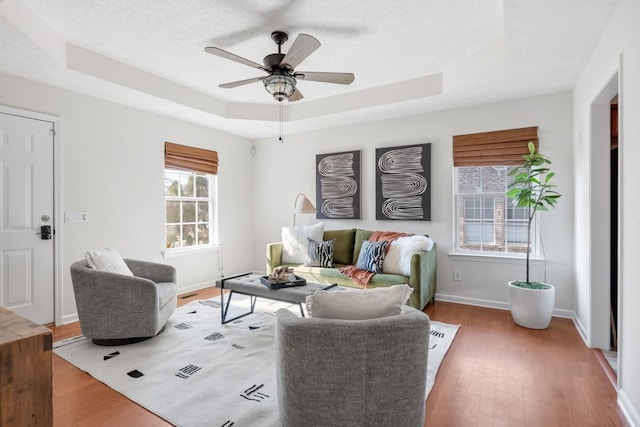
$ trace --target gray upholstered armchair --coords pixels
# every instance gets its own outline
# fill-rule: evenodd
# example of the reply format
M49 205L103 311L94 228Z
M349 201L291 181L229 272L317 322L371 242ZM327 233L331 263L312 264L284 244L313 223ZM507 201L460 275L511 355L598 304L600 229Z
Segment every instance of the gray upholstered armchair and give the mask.
M411 309L405 314L366 320L336 320L298 317L286 310L278 310L276 328L276 370L280 418L283 427L336 426L387 426L420 427L424 426L427 364L430 323L428 316L420 311Z
M129 259L124 259L134 276L105 272L92 269L84 260L73 263L70 267L72 281L80 325L83 335L100 345L117 345L135 342L155 336L162 331L166 322L173 313L177 305L176 271L173 266Z

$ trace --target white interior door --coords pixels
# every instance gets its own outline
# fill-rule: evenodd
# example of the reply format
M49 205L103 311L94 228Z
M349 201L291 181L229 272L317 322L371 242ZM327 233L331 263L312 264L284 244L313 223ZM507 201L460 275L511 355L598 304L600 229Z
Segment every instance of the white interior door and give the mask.
M54 162L54 135L52 122L18 116L0 112L0 305L39 324L54 322L54 202L53 166ZM41 226L51 226L51 234L49 239L44 240L41 231Z

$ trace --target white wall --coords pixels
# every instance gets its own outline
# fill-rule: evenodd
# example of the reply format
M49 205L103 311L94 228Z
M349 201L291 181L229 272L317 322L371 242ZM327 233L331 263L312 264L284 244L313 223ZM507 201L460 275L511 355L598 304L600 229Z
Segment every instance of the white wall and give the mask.
M640 296L638 281L640 274L640 264L637 259L637 241L640 234L640 199L637 194L637 184L640 180L640 170L635 163L640 157L640 82L640 27L637 20L640 15L640 3L636 0L621 0L619 5L577 83L574 92L574 151L576 155L576 226L583 230L594 229L597 225L588 208L597 194L588 186L590 175L600 173L594 166L599 161L589 155L597 141L591 141L590 134L591 127L590 116L591 104L604 87L620 63L619 107L621 112L619 133L621 186L620 190L621 210L620 216L621 240L619 283L619 345L618 400L632 425L640 426L640 344L637 326L640 322L640 311L637 306ZM582 325L590 324L590 297L593 285L583 273L577 276L577 296L576 311ZM581 250L576 259L576 272L589 271L589 255ZM576 233L576 248L587 248L591 243L589 234ZM598 254L591 254L591 259Z
M244 252L253 235L251 228L253 203L250 196L253 184L249 140L191 124L0 73L0 104L62 117L62 210L88 210L90 222L66 224L58 220L57 237L64 239L60 265L63 271L62 296L62 314L66 321L74 319L76 311L68 265L82 258L85 250L106 247L116 248L125 257L168 263L177 267L179 288L183 291L210 282L219 277L217 250L194 252L164 259L160 253L164 246L164 195L163 178L165 141L217 150L220 158L219 177L220 223L221 239L224 249L224 274L245 271L251 264Z
M257 141L254 176L255 196L255 233L254 268L264 270L265 244L271 241L280 241L280 226L291 225L293 204L296 195L301 191L315 201L315 154L361 149L361 220L324 220L326 229L357 228L427 233L438 243L437 298L500 307L507 307L508 298L507 281L524 277L524 262L507 263L484 257L481 262L451 258L453 234L452 153L452 135L539 125L541 150L552 159L559 189L563 195L556 209L544 214L541 223L546 256L546 279L557 286L556 310L558 314L571 315L573 310L573 207L572 120L571 93L564 93L415 116L285 136L283 145L274 138ZM432 220L428 222L375 221L375 148L431 141ZM452 281L453 268L462 269L463 281ZM542 281L544 266L540 265L534 269L534 279ZM316 221L311 214L307 221Z

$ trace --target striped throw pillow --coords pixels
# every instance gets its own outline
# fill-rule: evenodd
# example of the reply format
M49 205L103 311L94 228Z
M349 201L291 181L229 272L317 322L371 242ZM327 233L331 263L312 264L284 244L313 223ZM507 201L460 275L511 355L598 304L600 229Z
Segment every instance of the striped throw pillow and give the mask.
M369 271L375 273L382 273L383 262L388 242L389 241L373 242L365 240L362 245L356 266L357 268Z
M332 268L333 264L333 259L335 239L326 241L318 242L308 237L307 256L305 262L305 266L316 266L326 268Z

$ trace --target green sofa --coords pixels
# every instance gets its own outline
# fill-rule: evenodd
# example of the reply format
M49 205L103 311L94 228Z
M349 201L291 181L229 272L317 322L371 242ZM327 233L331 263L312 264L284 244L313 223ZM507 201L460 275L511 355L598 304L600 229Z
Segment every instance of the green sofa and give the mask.
M358 229L346 229L342 230L325 230L323 234L323 240L330 240L335 239L333 268L311 267L301 265L287 264L294 268L295 274L311 282L318 283L336 283L341 286L359 288L360 286L352 281L347 275L341 273L339 269L344 266L356 263L363 241L369 239L373 231ZM382 273L374 275L368 285L369 288L384 287L401 284L409 284L414 290L407 304L421 310L434 298L436 290L436 260L437 248L435 242L433 248L428 251L420 251L412 255L410 271L410 276ZM282 259L283 246L281 242L267 243L266 254L266 270L268 274L276 267L283 266Z

